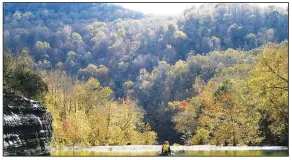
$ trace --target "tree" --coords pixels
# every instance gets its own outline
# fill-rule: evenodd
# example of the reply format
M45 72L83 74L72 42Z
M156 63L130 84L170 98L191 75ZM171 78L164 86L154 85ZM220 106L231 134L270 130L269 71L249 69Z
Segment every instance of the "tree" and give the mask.
M73 34L72 32L72 40L73 44L77 44L76 45L83 43L81 35L78 33L74 32Z
M258 46L257 42L256 37L254 34L250 33L251 34L246 35L245 39L246 37L246 43L248 47L247 49L251 49L257 47Z
M45 42L39 41L38 40L35 44L35 50L36 54L35 52L36 57L38 60L41 59L41 56L46 54L48 53L48 49L49 49L51 48L49 43L44 41Z
M183 136L181 137L185 144L187 143L187 142L191 137L195 128L195 123L196 111L194 107L188 102L184 100L185 101L177 102L178 101L170 102L169 101L168 106L171 110L175 110L175 112L176 112L172 118L172 120L175 124L175 126L174 128L179 132L183 134Z
M89 146L98 145L123 145L128 143L135 144L154 144L156 139L156 134L149 125L144 126L143 119L143 110L137 106L135 102L129 99L126 99L115 101L109 99L112 92L109 87L102 87L98 81L93 78L89 78L87 82L77 81L67 76L64 72L58 71L52 71L43 74L44 78L49 86L49 92L45 98L45 104L53 115L54 119L53 127L54 127L53 145L70 145L68 146L75 145Z
M248 81L252 91L252 95L257 98L256 105L262 113L262 123L267 123L269 124L261 129L264 130L268 130L265 136L272 142L269 143L287 144L288 134L288 82L289 84L288 75L288 47L287 42L280 44L272 44L268 45L261 50L262 54L258 55L258 56L255 62L255 66L251 73L251 77ZM272 133L269 136L269 132Z
M16 12L13 14L13 18L17 21L21 19L21 12Z
M44 95L48 90L47 86L42 79L38 73L30 69L33 64L33 59L29 56L25 50L23 50L19 56L14 59L8 54L4 53L4 86L4 92L7 94L15 94L17 95L42 101Z
M138 12L132 11L116 5L108 4L68 4L64 5L48 4L38 4L10 3L4 5L4 50L13 53L13 59L6 62L5 76L11 71L45 70L50 72L59 71L48 75L55 78L57 82L52 78L48 78L50 96L47 104L59 108L51 107L57 120L55 126L57 138L55 143L81 143L85 145L102 144L124 144L122 136L138 145L139 136L147 136L151 131L144 135L141 129L130 129L123 134L119 135L121 126L113 124L124 119L115 119L117 107L121 105L117 101L102 99L103 93L91 90L86 83L91 77L98 81L99 85L98 89L108 96L109 90L108 85L114 94L107 98L119 100L126 98L132 99L145 110L145 120L158 135L158 142L162 142L166 133L170 141L181 143L183 138L184 143L190 144L221 143L226 140L232 145L234 136L236 143L255 145L260 141L255 141L259 125L254 125L258 119L257 114L251 114L255 121L246 117L247 111L254 113L260 113L260 137L265 137L263 144L270 138L272 144L285 141L286 127L283 120L276 117L282 114L286 117L286 93L277 91L278 87L287 89L286 85L279 83L271 75L255 74L268 71L267 65L256 66L255 56L262 55L263 49L258 48L271 42L276 43L288 40L288 10L277 7L268 7L264 8L250 5L234 4L207 4L186 9L181 16L167 17L146 16ZM67 128L73 123L84 118L84 114L91 116L100 115L101 119L84 120L84 123L92 125L100 124L100 126L87 130L91 134L85 139L72 134L68 138L63 128ZM197 113L172 110L167 106L169 102L183 102L187 102ZM267 56L266 59L274 72L285 78L284 72L277 69L283 67L279 57ZM19 84L16 78L4 80L6 90L13 91L12 84ZM238 119L231 120L230 114L236 114L235 109L241 110L242 114ZM96 108L102 108L101 112L108 113L110 118L109 122L106 116L95 113ZM24 47L28 56L15 59ZM272 63L268 57L272 57L282 65L276 66ZM228 90L219 90L221 82ZM252 69L259 69L254 74L250 73ZM28 73L24 76L35 77L32 73ZM112 131L116 133L110 135L105 134ZM91 93L96 96L91 97L86 94ZM239 126L247 127L240 131ZM231 101L228 105L226 110L226 101ZM263 95L255 93L260 90ZM214 96L215 91L221 94ZM242 117L247 120L243 124ZM245 126L252 124L254 128ZM224 109L221 114L215 114ZM79 129L77 134L83 134ZM245 101L252 102L244 105ZM265 104L266 109L260 108ZM110 114L105 110L111 109ZM147 142L140 139L142 144ZM249 140L243 136L250 136ZM253 97L258 97L256 102ZM153 132L150 137L155 137ZM278 99L272 96L282 97ZM238 137L232 135L236 133Z
M266 32L266 43L270 42L274 42L274 37L275 33L274 29L270 28L272 29L268 29Z

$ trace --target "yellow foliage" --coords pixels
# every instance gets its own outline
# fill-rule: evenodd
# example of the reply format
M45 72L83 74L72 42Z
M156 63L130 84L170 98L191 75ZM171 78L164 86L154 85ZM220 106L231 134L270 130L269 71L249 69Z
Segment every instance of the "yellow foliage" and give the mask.
M75 145L79 146L112 145L124 145L130 142L132 144L155 144L157 135L153 132L149 126L141 130L144 126L143 123L143 112L136 104L136 103L128 99L121 101L113 101L109 100L109 96L113 93L109 87L102 87L96 79L90 78L87 82L75 81L68 77L64 73L57 71L44 73L45 78L44 78L49 85L49 91L45 98L45 105L52 114L54 119L53 124L54 133L53 136L53 146L65 146Z

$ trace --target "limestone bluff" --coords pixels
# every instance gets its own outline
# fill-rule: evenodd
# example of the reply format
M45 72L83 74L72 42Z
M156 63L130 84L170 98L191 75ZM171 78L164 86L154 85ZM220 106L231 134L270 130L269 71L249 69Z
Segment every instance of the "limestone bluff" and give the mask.
M17 96L4 94L3 101L3 156L46 156L50 155L50 144L52 137L53 130L52 125L53 118L50 112L48 112L46 108L38 102Z

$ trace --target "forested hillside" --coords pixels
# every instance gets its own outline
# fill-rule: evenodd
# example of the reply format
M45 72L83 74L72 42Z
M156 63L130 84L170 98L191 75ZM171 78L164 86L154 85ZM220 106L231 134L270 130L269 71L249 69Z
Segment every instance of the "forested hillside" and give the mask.
M4 3L4 49L6 53L4 58L4 91L11 92L41 100L45 103L54 116L54 141L56 145L72 145L81 144L90 145L125 144L129 142L136 144L154 144L157 137L157 143L168 139L171 143L190 144L244 145L260 145L265 144L288 145L288 10L272 6L264 8L246 4L207 4L185 10L183 14L171 17L146 15L139 12L129 10L113 4L94 3L68 4L44 3ZM40 87L36 85L28 89L22 86L32 85L36 80ZM35 81L29 81L24 77L32 77ZM11 76L15 81L10 81ZM34 78L39 76L43 79Z

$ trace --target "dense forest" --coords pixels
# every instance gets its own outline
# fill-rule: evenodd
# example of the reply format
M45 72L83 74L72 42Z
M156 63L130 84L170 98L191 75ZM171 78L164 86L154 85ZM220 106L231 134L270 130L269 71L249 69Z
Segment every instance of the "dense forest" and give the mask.
M263 8L252 5L235 3L205 4L199 7L191 7L178 16L153 16L130 10L114 4L92 3L71 3L67 4L49 3L4 3L4 94L15 94L38 100L45 104L54 117L54 134L53 145L59 146L78 145L92 145L151 144L159 143L165 140L175 143L188 145L201 144L230 145L288 145L288 9L271 6Z

